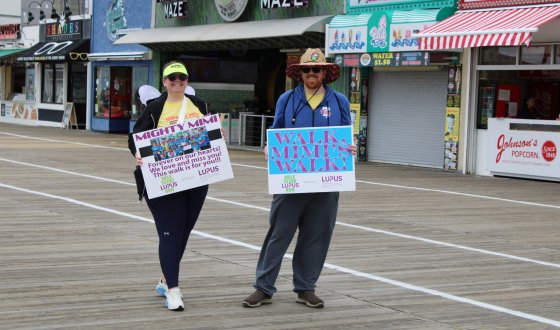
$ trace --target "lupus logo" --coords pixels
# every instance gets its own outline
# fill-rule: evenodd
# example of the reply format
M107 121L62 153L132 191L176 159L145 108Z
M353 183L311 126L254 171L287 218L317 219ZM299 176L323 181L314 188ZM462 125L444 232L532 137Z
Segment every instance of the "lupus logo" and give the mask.
M322 182L341 182L343 179L341 175L337 175L339 176L322 176L321 179Z
M295 175L285 175L284 177L284 181L282 184L282 188L285 189L286 192L295 192L295 188L299 188L299 182L298 184Z
M324 107L320 110L320 114L325 118L327 118L331 116L331 112L330 108L325 106L326 107Z
M168 175L169 176L162 176L161 178L161 182L160 189L168 193L174 192L174 187L175 189L178 185L178 184L174 179L172 176Z

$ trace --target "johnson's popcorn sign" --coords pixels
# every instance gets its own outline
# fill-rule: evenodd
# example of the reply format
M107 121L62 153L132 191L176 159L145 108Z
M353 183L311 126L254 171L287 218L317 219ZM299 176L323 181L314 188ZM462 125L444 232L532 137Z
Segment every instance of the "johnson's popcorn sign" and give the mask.
M488 170L494 173L513 174L532 177L549 178L560 178L560 161L558 151L560 144L560 123L546 121L491 118L488 123Z

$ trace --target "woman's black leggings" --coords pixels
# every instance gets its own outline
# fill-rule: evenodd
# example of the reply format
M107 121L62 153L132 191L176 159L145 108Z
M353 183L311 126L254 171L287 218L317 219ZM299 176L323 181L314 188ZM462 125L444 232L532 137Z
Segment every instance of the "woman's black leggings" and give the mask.
M154 219L159 238L159 257L161 267L169 288L177 287L178 283L180 263L186 248L187 242L190 234L195 225L205 200L208 190L208 185L203 186L180 192L152 199L145 198Z

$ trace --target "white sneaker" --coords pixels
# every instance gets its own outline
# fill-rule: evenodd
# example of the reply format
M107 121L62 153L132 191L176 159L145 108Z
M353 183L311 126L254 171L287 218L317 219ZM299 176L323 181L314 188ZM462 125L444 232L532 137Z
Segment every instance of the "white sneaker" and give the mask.
M160 278L160 279L156 287L156 293L161 296L164 297L165 297L165 293L168 291L168 287L166 283Z
M165 293L166 298L166 302L165 303L167 307L169 310L178 311L182 311L184 310L184 306L180 289L176 287L169 290Z

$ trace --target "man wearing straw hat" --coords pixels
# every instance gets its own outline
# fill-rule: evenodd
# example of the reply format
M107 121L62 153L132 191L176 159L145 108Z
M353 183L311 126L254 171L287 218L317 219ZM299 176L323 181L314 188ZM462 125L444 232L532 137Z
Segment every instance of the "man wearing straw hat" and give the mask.
M275 282L279 273L283 257L287 250L298 228L299 232L292 262L294 291L298 296L296 302L315 308L324 308L324 302L315 293L315 285L319 277L325 261L336 221L339 192L324 192L320 193L274 194L269 218L270 226L261 250L256 270L255 291L242 302L244 307L256 307L271 303L272 296L276 291ZM285 73L302 84L280 96L277 102L274 122L271 128L298 128L351 125L349 101L344 95L335 91L325 84L333 82L339 77L340 69L338 65L327 62L321 50L309 48L302 56L299 64L289 65ZM351 145L350 149L355 156L356 147ZM265 157L268 157L268 151L265 147Z

